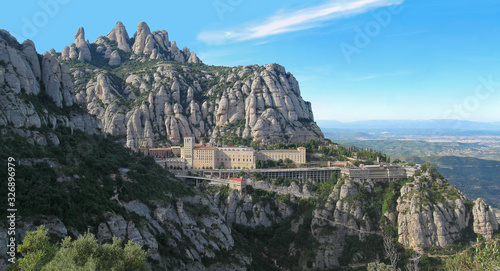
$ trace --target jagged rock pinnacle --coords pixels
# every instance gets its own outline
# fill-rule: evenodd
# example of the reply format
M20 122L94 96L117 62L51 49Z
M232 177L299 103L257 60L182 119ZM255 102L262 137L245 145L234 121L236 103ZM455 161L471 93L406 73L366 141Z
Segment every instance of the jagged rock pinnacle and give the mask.
M131 49L130 44L130 39L127 32L125 27L122 22L118 21L115 27L105 36L109 39L117 42L118 46L118 48L126 52L130 52Z
M190 57L189 55L188 63L201 63L201 61L197 56L195 52L191 52Z
M153 48L149 48L154 44L152 44L153 40L152 38L150 29L148 25L144 22L140 22L138 25L137 31L134 35L135 39L132 49L135 54L137 54L148 53L145 51L149 51L149 53L151 53Z
M85 32L83 27L80 27L74 37L75 39L75 45L78 52L78 60L83 61L91 61L91 55L89 45L87 41L85 39Z
M83 27L80 27L74 37L76 42L80 42L83 41L84 43L85 39L85 32Z

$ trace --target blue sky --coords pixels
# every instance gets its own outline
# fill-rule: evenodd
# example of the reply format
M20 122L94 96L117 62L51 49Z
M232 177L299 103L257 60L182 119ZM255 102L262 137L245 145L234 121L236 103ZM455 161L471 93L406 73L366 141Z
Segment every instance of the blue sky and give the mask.
M230 66L238 65L280 63L299 80L303 98L312 102L316 119L346 121L384 119L431 119L452 118L477 121L500 121L500 3L496 0L354 0L270 1L252 0L156 1L125 2L117 1L40 0L36 1L10 1L2 4L1 28L7 30L20 39L29 38L34 41L40 54L51 48L61 51L63 47L72 43L78 27L84 26L87 38L92 42L112 29L117 21L123 21L131 37L139 22L146 21L152 30L167 30L171 40L176 40L180 47L185 46L195 51L206 64Z

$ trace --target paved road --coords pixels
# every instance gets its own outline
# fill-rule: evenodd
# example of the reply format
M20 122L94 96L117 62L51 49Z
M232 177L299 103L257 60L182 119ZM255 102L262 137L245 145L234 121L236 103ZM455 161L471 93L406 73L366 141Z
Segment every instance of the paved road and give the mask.
M209 178L197 176L178 175L177 175L174 175L178 178L187 179L194 179L198 180L209 181L211 185L212 184L220 184L227 185L229 184L229 180L218 179L214 178Z

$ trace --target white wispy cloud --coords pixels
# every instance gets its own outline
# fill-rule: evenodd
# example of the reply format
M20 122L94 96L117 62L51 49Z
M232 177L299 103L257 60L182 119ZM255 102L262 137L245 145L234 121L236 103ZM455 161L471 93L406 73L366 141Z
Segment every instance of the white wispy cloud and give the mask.
M323 4L298 10L280 11L273 15L258 22L249 22L230 29L206 31L202 32L198 35L198 39L208 44L223 44L229 42L233 42L250 40L262 38L285 33L308 29L321 26L321 23L331 20L340 16L362 13L374 8L401 4L405 0L358 0L354 1L342 0L330 0Z

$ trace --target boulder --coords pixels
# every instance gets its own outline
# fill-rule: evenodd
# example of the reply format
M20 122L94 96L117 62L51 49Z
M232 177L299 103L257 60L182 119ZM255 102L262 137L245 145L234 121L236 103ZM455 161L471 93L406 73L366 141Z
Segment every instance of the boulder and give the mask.
M121 58L117 50L115 50L111 53L110 57L109 64L111 66L117 66L121 64Z
M474 232L483 236L487 240L491 239L495 231L497 231L499 227L495 214L491 206L485 203L485 199L479 198L474 201L473 213L474 223L473 221Z

